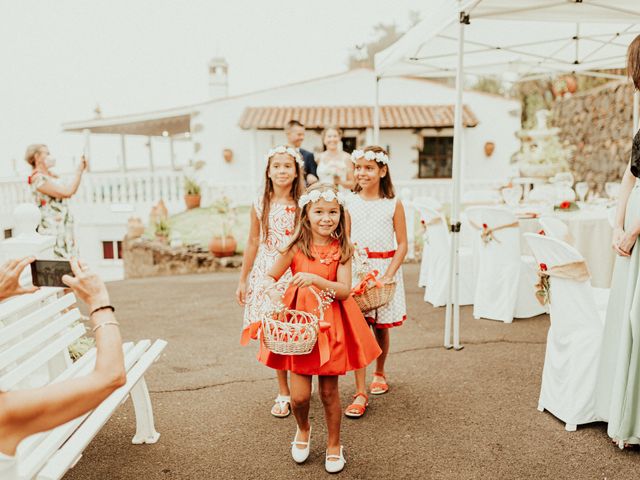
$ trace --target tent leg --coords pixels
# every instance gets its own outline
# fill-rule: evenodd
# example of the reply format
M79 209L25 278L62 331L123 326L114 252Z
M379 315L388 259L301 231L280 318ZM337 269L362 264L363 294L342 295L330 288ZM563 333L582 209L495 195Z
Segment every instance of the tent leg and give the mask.
M380 139L380 116L379 93L379 89L380 77L376 76L375 89L374 117L373 120L373 145L379 145Z
M459 350L463 348L460 342L459 271L459 233L460 229L459 210L461 183L461 165L463 132L462 117L463 100L464 54L464 32L465 24L468 20L468 16L461 12L459 26L458 49L458 60L456 78L456 98L454 124L454 137L452 175L453 183L451 217L451 252L449 270L449 298L445 318L445 347ZM451 343L450 332L453 323L453 338Z

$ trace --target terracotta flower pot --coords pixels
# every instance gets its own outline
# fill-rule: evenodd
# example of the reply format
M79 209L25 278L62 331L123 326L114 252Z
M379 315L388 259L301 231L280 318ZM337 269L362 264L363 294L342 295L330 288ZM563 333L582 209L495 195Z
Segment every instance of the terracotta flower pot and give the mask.
M226 237L214 236L211 240L208 246L210 252L216 257L226 257L231 256L235 253L237 245L236 239L232 236L228 235Z
M185 203L188 210L196 208L199 208L201 203L201 195L187 194L185 194L184 197Z
M484 152L487 157L489 157L494 153L495 147L495 143L490 141L484 143Z

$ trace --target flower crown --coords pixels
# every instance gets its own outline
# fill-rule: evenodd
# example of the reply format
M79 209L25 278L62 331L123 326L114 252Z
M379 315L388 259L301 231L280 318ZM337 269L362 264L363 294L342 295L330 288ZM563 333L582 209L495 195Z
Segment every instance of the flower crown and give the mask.
M374 160L377 162L387 165L389 161L388 156L383 152L376 152L369 150L365 152L362 150L354 150L351 155L352 162L355 163L358 159L363 158L367 160Z
M308 203L312 202L316 202L323 198L327 203L335 200L341 205L345 205L345 199L344 195L340 192L336 193L332 190L325 190L321 192L320 190L314 190L301 196L298 203L300 208L304 208Z
M296 149L282 145L277 146L277 147L270 149L265 157L267 163L275 154L281 154L285 153L291 156L303 167L303 162L302 158L300 154Z

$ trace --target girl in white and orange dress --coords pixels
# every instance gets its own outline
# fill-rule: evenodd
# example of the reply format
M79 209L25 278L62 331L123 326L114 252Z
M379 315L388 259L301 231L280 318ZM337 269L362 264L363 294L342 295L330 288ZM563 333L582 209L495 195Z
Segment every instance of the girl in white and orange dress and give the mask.
M355 150L352 154L352 160L355 166L356 194L351 197L348 203L348 209L351 219L351 240L360 251L366 251L369 267L379 272L378 280L383 283L396 282L395 294L389 303L373 312L367 313L367 318L373 329L382 353L376 360L376 367L370 387L370 393L376 395L387 393L389 387L386 378L385 365L389 347L390 328L402 325L406 318L406 304L401 265L407 252L407 235L404 208L395 195L389 171L389 158L387 152L379 146L369 146L361 150ZM368 402L365 384L367 370L363 368L355 373L356 391L353 404L346 408L345 414L352 418L359 418L365 413ZM358 283L358 279L354 272L353 279L354 285Z
M278 256L281 249L287 246L295 229L298 215L297 203L303 190L301 157L294 149L283 146L278 146L267 153L263 193L253 204L250 214L250 231L244 254L240 278L236 293L238 303L245 306L242 338L245 343L250 335L250 325L259 319L258 288ZM290 405L291 401L286 371L278 371L278 393L271 411L272 415L282 418L286 417L291 413ZM283 292L287 281L292 277L288 271L283 277L281 283Z

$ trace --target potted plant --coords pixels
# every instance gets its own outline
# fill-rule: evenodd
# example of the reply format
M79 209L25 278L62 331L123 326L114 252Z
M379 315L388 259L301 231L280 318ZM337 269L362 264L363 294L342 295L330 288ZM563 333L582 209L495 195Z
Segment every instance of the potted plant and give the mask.
M161 243L166 245L169 243L170 229L169 222L165 219L159 219L155 224L154 229L155 237L157 241Z
M184 187L185 193L184 198L186 206L188 210L200 207L201 201L201 187L193 178L186 176L184 180Z
M231 205L231 200L227 197L222 197L212 205L213 210L219 217L219 230L212 238L209 244L209 251L216 257L224 257L231 256L235 253L237 246L237 242L232 233L232 229L235 223L235 210Z

